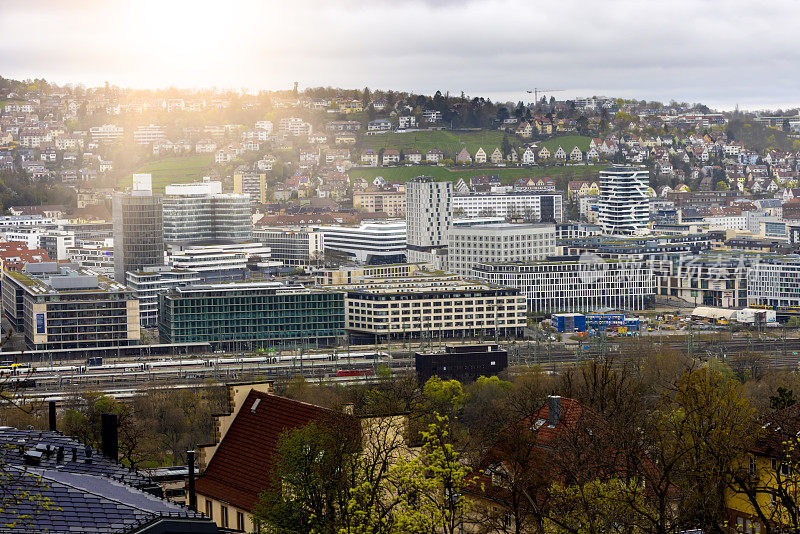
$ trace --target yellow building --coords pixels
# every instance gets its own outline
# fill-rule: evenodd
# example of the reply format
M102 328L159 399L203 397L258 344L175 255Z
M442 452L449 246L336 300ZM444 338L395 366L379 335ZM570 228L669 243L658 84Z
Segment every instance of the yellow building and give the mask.
M800 531L800 459L800 405L794 405L770 416L759 429L759 435L742 459L726 495L726 505L728 510L730 531L752 534L760 534L768 531L789 532Z
M350 284L366 277L377 276L387 277L391 276L406 277L414 274L427 266L425 264L407 263L401 264L394 264L352 267L337 269L332 269L320 271L316 275L316 283L319 285L329 285Z
M384 212L390 217L405 217L406 213L406 197L405 192L390 191L386 192L380 191L355 191L353 199L353 208L371 213L380 212Z
M264 204L267 200L266 175L262 174L248 173L244 174L236 173L233 178L233 184L234 194L249 194L252 201L258 202Z

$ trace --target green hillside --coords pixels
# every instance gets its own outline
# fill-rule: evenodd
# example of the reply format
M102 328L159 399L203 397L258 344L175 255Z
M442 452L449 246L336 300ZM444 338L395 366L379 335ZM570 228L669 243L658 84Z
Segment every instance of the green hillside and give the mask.
M433 148L437 148L443 151L446 158L455 159L456 154L465 146L472 155L481 147L489 154L496 148L501 146L504 132L494 131L466 132L434 131L419 131L421 132L391 133L364 137L360 144L362 151L369 148L376 150L391 148L391 149L404 150L414 148L423 153ZM520 143L512 136L508 136L512 146Z
M499 175L502 182L508 184L524 177L552 177L562 187L569 180L596 177L604 165L583 165L579 166L518 168L498 168L492 167L482 168L454 169L438 166L420 166L373 168L354 168L349 171L350 180L362 177L370 181L378 175L389 181L407 181L419 176L430 176L438 180L444 180L457 181L460 177L466 180L473 176L488 175Z
M578 146L584 153L589 149L589 145L591 141L590 137L574 135L563 136L535 143L540 147L546 147L552 153L556 151L559 145L568 153L572 150L574 146Z
M169 157L150 162L136 169L132 173L148 173L152 175L153 191L163 191L165 185L198 181L208 174L214 163L214 157L211 153L198 155L179 157ZM130 187L132 178L130 174L118 182L117 187Z

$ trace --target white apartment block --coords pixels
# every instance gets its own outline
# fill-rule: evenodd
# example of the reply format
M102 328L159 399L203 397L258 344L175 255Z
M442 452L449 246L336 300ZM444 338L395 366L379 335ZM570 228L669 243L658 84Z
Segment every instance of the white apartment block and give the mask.
M642 310L652 301L654 293L653 270L643 261L602 260L593 256L577 260L573 257L553 258L546 261L522 263L505 263L479 264L474 267L474 274L492 283L519 289L526 297L529 311L537 313L589 312L605 308L628 310Z
M510 224L502 223L474 226L454 226L448 234L447 270L467 276L474 276L473 267L480 263L515 262L525 262L541 260L556 253L555 224Z
M134 136L134 143L140 145L148 145L160 140L166 138L166 127L151 124L146 126L138 126L134 131L133 138Z
M424 262L436 264L435 257L439 251L447 246L447 234L452 225L452 195L453 187L451 182L435 182L431 177L418 177L407 183L406 188L406 217L407 225L408 261L415 263Z
M104 143L113 142L122 138L124 134L124 128L113 124L106 124L101 126L93 127L89 128L90 135L93 141Z
M782 258L764 259L748 269L747 277L748 305L772 306L779 307L800 307L800 256L793 255Z
M617 235L634 235L645 230L649 221L649 205L647 193L649 182L649 171L631 167L610 167L600 172L600 188L598 211L598 224L602 227L604 234Z
M563 218L563 200L561 194L511 193L506 194L486 194L458 195L453 197L452 202L453 211L459 216L466 217L498 216L503 217L521 217L529 221L550 222L561 222Z

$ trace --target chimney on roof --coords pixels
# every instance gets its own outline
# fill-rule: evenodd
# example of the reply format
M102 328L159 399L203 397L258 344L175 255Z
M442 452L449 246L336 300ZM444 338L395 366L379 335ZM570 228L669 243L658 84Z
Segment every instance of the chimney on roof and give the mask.
M88 445L86 445L84 449L84 454L85 456L84 461L87 465L92 463L92 448Z
M57 464L59 464L63 463L64 457L64 448L63 446L59 446L57 450L56 459Z
M77 460L77 447L72 447L72 462L76 462Z
M103 455L115 462L118 460L118 418L116 414L103 413L105 414L101 414L101 429L102 449Z
M553 427L557 425L560 420L561 414L561 396L550 395L548 398L548 426Z
M56 408L56 402L52 400L48 402L49 418L49 430L53 432L57 432Z
M191 450L187 452L188 478L188 493L189 509L193 511L197 511L197 503L195 489L195 450Z

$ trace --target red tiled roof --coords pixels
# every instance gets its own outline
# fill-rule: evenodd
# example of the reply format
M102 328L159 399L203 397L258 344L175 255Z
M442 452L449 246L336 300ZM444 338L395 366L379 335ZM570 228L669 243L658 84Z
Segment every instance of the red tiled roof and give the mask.
M257 502L259 494L270 486L271 479L271 465L280 434L287 429L298 428L325 415L341 415L321 407L273 395L251 390L204 472L196 481L196 493L223 501L245 510L251 510ZM253 412L252 408L258 399L258 404Z

